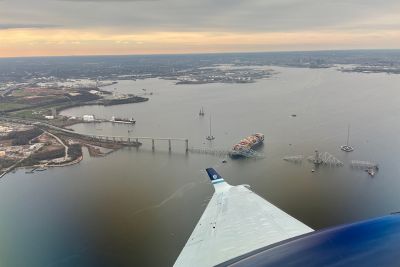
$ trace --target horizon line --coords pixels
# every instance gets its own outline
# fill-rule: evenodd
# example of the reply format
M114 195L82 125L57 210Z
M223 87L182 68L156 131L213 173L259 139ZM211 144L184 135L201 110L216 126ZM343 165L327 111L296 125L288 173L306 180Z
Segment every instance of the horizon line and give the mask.
M4 56L0 56L0 60L5 59L11 59L48 58L80 57L115 57L138 56L164 56L195 55L203 55L226 54L245 54L278 53L296 53L319 52L334 52L357 51L400 51L400 48L353 48L351 49L327 49L305 50L289 50L267 51L247 51L213 52L205 52L169 53L135 54L97 54L67 55L57 55L19 56L9 56L11 57Z

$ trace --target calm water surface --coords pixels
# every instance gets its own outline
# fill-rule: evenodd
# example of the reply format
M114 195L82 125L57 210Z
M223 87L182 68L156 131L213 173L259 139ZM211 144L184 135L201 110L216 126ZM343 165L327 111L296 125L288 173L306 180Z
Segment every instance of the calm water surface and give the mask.
M258 160L230 160L225 164L220 163L224 158L207 155L185 154L183 143L173 143L173 151L169 154L167 142L156 142L156 152L151 152L151 144L145 142L140 149L123 149L104 158L90 158L85 151L85 160L78 165L27 175L22 169L0 180L0 229L1 239L0 266L168 266L172 265L202 213L213 191L203 171L205 167L213 166L232 184L249 184L254 191L311 227L316 229L381 215L400 210L400 168L398 161L400 154L400 91L400 75L343 73L330 69L297 69L272 67L280 73L273 77L250 84L175 85L172 81L153 79L135 81L123 81L106 89L119 92L141 94L144 88L154 93L149 102L108 107L92 106L75 108L64 111L63 115L95 114L98 118L133 117L137 120L136 126L104 124L81 124L73 126L76 131L95 134L126 136L177 137L189 138L191 147L211 147L225 150L242 138L255 132L263 132L267 137L262 151L266 157ZM286 155L312 155L315 149L330 152L345 163L343 168L318 168L315 173L310 173L313 166L306 162L298 166L281 160ZM363 171L351 169L349 163L352 159L377 161L380 165L379 173L372 179ZM347 124L351 124L351 143L356 149L347 155L338 148L346 142ZM205 140L208 130L208 117L211 113L213 122L213 135L217 138L211 143ZM198 112L202 105L207 115L199 119Z

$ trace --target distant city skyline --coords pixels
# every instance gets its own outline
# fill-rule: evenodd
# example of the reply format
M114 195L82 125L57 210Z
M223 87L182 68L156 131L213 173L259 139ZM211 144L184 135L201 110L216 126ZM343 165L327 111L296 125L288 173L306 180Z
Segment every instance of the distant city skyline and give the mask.
M152 54L231 52L291 51L357 49L400 49L400 2L391 0L381 4L373 0L268 0L207 0L203 1L175 0L0 0L0 57L41 56L98 55Z

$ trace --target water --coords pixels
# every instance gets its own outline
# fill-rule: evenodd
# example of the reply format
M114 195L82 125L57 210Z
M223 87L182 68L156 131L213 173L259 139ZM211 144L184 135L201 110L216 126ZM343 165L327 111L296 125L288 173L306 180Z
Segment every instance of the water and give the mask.
M232 184L249 184L254 191L312 228L316 229L386 214L400 210L399 153L400 112L399 75L342 73L332 69L301 69L272 67L280 73L271 78L251 84L174 85L172 81L153 79L135 81L123 81L106 89L129 93L143 93L142 87L154 93L149 102L108 107L92 106L75 108L64 111L64 115L95 114L98 118L123 117L135 117L137 125L83 124L72 126L76 131L103 135L167 137L189 138L191 147L212 147L218 149L228 149L242 138L255 132L263 132L266 136L265 146L260 149L266 158L255 160L230 160L225 164L221 163L223 159L212 155L184 154L184 143L174 142L168 154L168 142L156 142L156 152L151 152L151 142L145 142L139 150L126 148L102 158L90 158L85 151L85 160L78 165L28 175L22 170L7 176L0 181L0 230L2 245L0 256L0 266L171 266L175 260L202 213L213 191L203 171L205 167L213 166ZM300 165L282 161L283 156L303 154L308 157L316 149L329 152L345 163L343 168L318 168L314 174L310 170L314 167L305 161ZM364 171L350 169L350 160L372 160L380 164L380 170L374 178L369 177ZM350 144L356 149L347 155L338 148L347 141L347 124L351 124ZM210 113L213 121L213 134L216 138L211 144L206 139ZM202 105L207 115L200 119L198 113Z

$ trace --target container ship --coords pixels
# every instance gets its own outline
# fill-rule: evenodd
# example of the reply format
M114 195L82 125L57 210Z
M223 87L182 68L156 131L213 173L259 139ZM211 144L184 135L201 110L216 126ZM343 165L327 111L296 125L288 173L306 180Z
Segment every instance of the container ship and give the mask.
M262 144L264 140L264 134L258 133L255 134L250 136L242 140L237 144L234 145L231 152L230 151L230 155L232 158L245 157L249 157L252 155L253 149L254 149Z
M133 118L127 119L122 118L118 118L113 116L112 118L111 116L111 122L114 123L130 124L135 124L136 122Z

